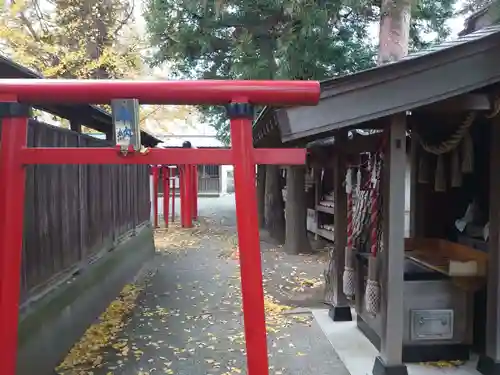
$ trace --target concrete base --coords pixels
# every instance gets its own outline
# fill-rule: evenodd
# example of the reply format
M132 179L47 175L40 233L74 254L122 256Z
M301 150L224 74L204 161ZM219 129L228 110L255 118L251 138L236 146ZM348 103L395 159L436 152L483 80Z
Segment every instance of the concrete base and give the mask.
M357 327L355 321L343 322L333 322L327 309L313 310L313 315L347 369L351 375L370 375L377 357L381 354L370 342ZM419 364L406 364L408 375L480 375L476 369L477 359L476 358L459 367L447 368L440 368ZM356 319L356 314L352 309L353 318Z
M477 370L482 374L487 375L496 375L500 374L500 362L496 361L491 358L487 356L481 356L479 359L477 366Z
M352 317L351 308L350 306L331 306L329 310L329 316L333 321L337 322L341 322L352 321Z
M419 363L426 362L449 361L457 360L462 361L468 361L470 357L470 345L464 344L451 343L451 344L414 345L407 344L403 344L402 353L402 361L406 363ZM376 349L380 351L381 345L381 340L377 332L366 323L360 315L357 315L357 327L375 347Z
M134 236L127 239L67 283L61 285L52 292L33 305L25 315L21 317L19 328L19 341L17 375L39 375L54 374L54 369L84 332L107 307L112 300L120 293L125 284L132 281L147 260L151 259L155 254L152 229L148 226L143 228Z
M373 375L408 375L408 370L406 366L407 365L401 364L403 365L390 366L386 365L383 360L380 356L377 356L375 360L375 361L372 372Z

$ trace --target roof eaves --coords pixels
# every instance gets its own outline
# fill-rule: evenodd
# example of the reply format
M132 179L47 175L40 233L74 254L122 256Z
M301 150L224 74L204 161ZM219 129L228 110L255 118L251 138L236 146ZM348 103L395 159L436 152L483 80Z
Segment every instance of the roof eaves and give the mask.
M43 79L43 76L23 66L8 58L0 53L0 65L4 65L17 73L15 77L7 77L10 78ZM112 117L108 112L94 105L62 105L62 107L66 107L70 110L77 110L79 106L82 109L86 109L90 111L90 117L95 120L107 125L112 126ZM141 131L141 138L147 146L154 147L161 141L147 132ZM58 110L56 106L36 105L35 107L48 112L52 112L57 115L61 115L63 111ZM103 127L99 127L98 131L103 131ZM92 128L91 123L88 127Z
M491 10L491 6L492 6L494 2L490 2L490 3L483 6L479 9L471 14L465 19L464 24L464 29L458 33L459 36L463 36L475 31L476 24L475 24L481 16L485 15Z
M485 39L496 38L500 37L500 25L492 25L469 34L460 37L456 39L444 42L420 51L415 52L408 55L400 60L371 68L354 73L341 76L325 80L321 82L322 93L321 98L329 97L337 93L330 93L336 88L352 82L362 82L365 76L378 75L385 71L405 66L407 64L409 66L428 58L441 54L449 53L451 51L455 52L459 49L465 48L471 44ZM456 58L450 54L449 58L452 60ZM381 80L386 78L381 78Z

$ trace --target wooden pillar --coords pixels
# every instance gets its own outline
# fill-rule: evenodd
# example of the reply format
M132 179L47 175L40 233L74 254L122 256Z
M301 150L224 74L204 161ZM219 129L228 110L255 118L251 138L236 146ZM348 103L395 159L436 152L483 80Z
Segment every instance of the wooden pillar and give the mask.
M411 139L410 150L410 225L409 236L410 238L421 237L426 237L425 229L426 227L426 204L421 203L426 201L426 192L429 186L429 183L419 183L418 181L420 162L424 152L418 140L418 129L417 124L414 123L412 127L412 133L413 135ZM411 120L410 116L407 120Z
M153 166L152 166L148 169L149 179L149 186L150 206L150 221L152 226L154 227L155 210L154 209L154 198L155 200L154 193L154 189L155 179L153 173Z
M285 208L286 212L286 218L285 225L286 229L285 242L285 251L290 254L309 253L312 251L307 232L307 212L305 186L305 176L306 170L305 166L289 166L287 170L286 184L287 188L287 196Z
M80 133L82 132L82 124L79 122L75 120L71 120L70 123L70 129L73 131Z
M281 173L279 165L266 165L265 188L265 205L264 209L265 221L265 227L271 237L280 244L284 244L285 240L285 228L284 205L282 193Z
M403 331L404 251L405 187L406 165L406 116L404 112L390 117L388 148L385 156L383 181L384 185L384 224L382 262L381 290L382 294L381 303L381 319L382 323L380 356L376 358L373 369L373 375L408 375L407 368L402 362Z
M347 299L343 291L343 275L345 263L345 250L347 243L347 198L346 189L344 184L347 171L345 157L338 152L334 156L333 182L334 208L334 233L335 239L333 259L333 265L334 269L331 274L333 278L332 283L333 288L332 299L333 299L329 314L332 320L337 321L352 321L351 308ZM339 135L339 144L347 141L347 134L345 133Z
M419 143L417 137L415 133L413 133L411 138L410 153L410 161L409 165L410 169L410 207L409 216L410 214L409 223L409 237L412 238L416 237L418 232L417 215L417 205L418 207L417 199L418 177L418 151Z
M317 208L319 204L321 198L320 196L322 180L321 177L322 172L322 168L318 167L314 167L313 171L314 181L314 187L315 191L314 192L315 196L314 205L315 217L314 215L315 224L314 237L315 241L317 241L319 237L317 233L317 227L319 219L318 211Z
M265 197L266 181L265 183L266 175L266 165L257 165L257 194L258 216L259 228L264 229L265 227Z
M491 128L490 171L490 213L488 279L487 284L486 328L486 345L485 354L481 356L477 366L478 371L486 375L495 375L500 374L500 233L500 200L498 196L500 189L500 123L499 119L494 119Z

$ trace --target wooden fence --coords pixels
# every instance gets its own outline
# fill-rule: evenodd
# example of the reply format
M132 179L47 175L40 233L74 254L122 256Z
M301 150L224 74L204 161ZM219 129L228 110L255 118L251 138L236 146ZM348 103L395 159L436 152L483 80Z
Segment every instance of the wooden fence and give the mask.
M220 194L221 190L221 181L220 177L206 176L199 176L198 179L198 193L201 194Z
M216 195L221 193L221 175L220 177L221 170L220 166L216 165L198 165L198 195ZM173 168L174 175L171 177L177 177L177 179L171 181L171 186L175 185L176 189L176 195L180 195L179 187L178 170ZM163 183L160 181L158 185L158 192L163 195ZM159 173L163 173L163 171Z
M149 198L149 174L147 166L59 165L61 166L28 166L25 199L25 215L21 298L23 302L72 276L79 272L95 259L113 248L113 244L123 236L149 220L150 203ZM28 132L28 146L33 147L109 147L109 142L30 120Z

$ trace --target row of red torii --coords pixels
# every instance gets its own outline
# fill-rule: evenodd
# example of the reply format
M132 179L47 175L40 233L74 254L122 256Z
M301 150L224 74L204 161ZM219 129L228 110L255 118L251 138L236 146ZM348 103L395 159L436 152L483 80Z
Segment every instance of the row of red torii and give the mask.
M293 165L305 163L306 151L302 149L253 149L252 133L253 105L285 106L302 105L317 105L320 95L320 86L318 81L145 81L93 80L0 79L0 115L2 123L0 150L0 362L3 375L15 375L16 368L21 259L22 255L26 165L97 164L115 165L120 164L162 165L194 166L206 164L217 165L234 165L235 193L244 324L247 352L248 375L265 375L269 373L268 367L267 344L255 181L255 164ZM32 104L107 104L116 99L137 99L140 104L213 105L225 106L230 121L231 149L206 149L178 148L152 149L147 152L138 152L132 148L124 151L122 145L106 148L27 148L27 130ZM192 167L184 169L189 177ZM193 215L183 215L187 221ZM193 212L191 208L185 208L185 212ZM183 183L186 187L193 184Z
M197 220L198 216L198 171L196 165L166 166L157 166L155 165L151 167L151 174L153 187L152 198L153 224L155 228L159 228L159 209L158 205L159 199L159 187L161 182L163 193L163 216L165 228L168 228L169 223L170 205L170 199L172 208L171 215L171 223L175 221L176 178L174 172L178 170L178 180L180 203L180 220L182 228L191 228L193 225L193 220Z

